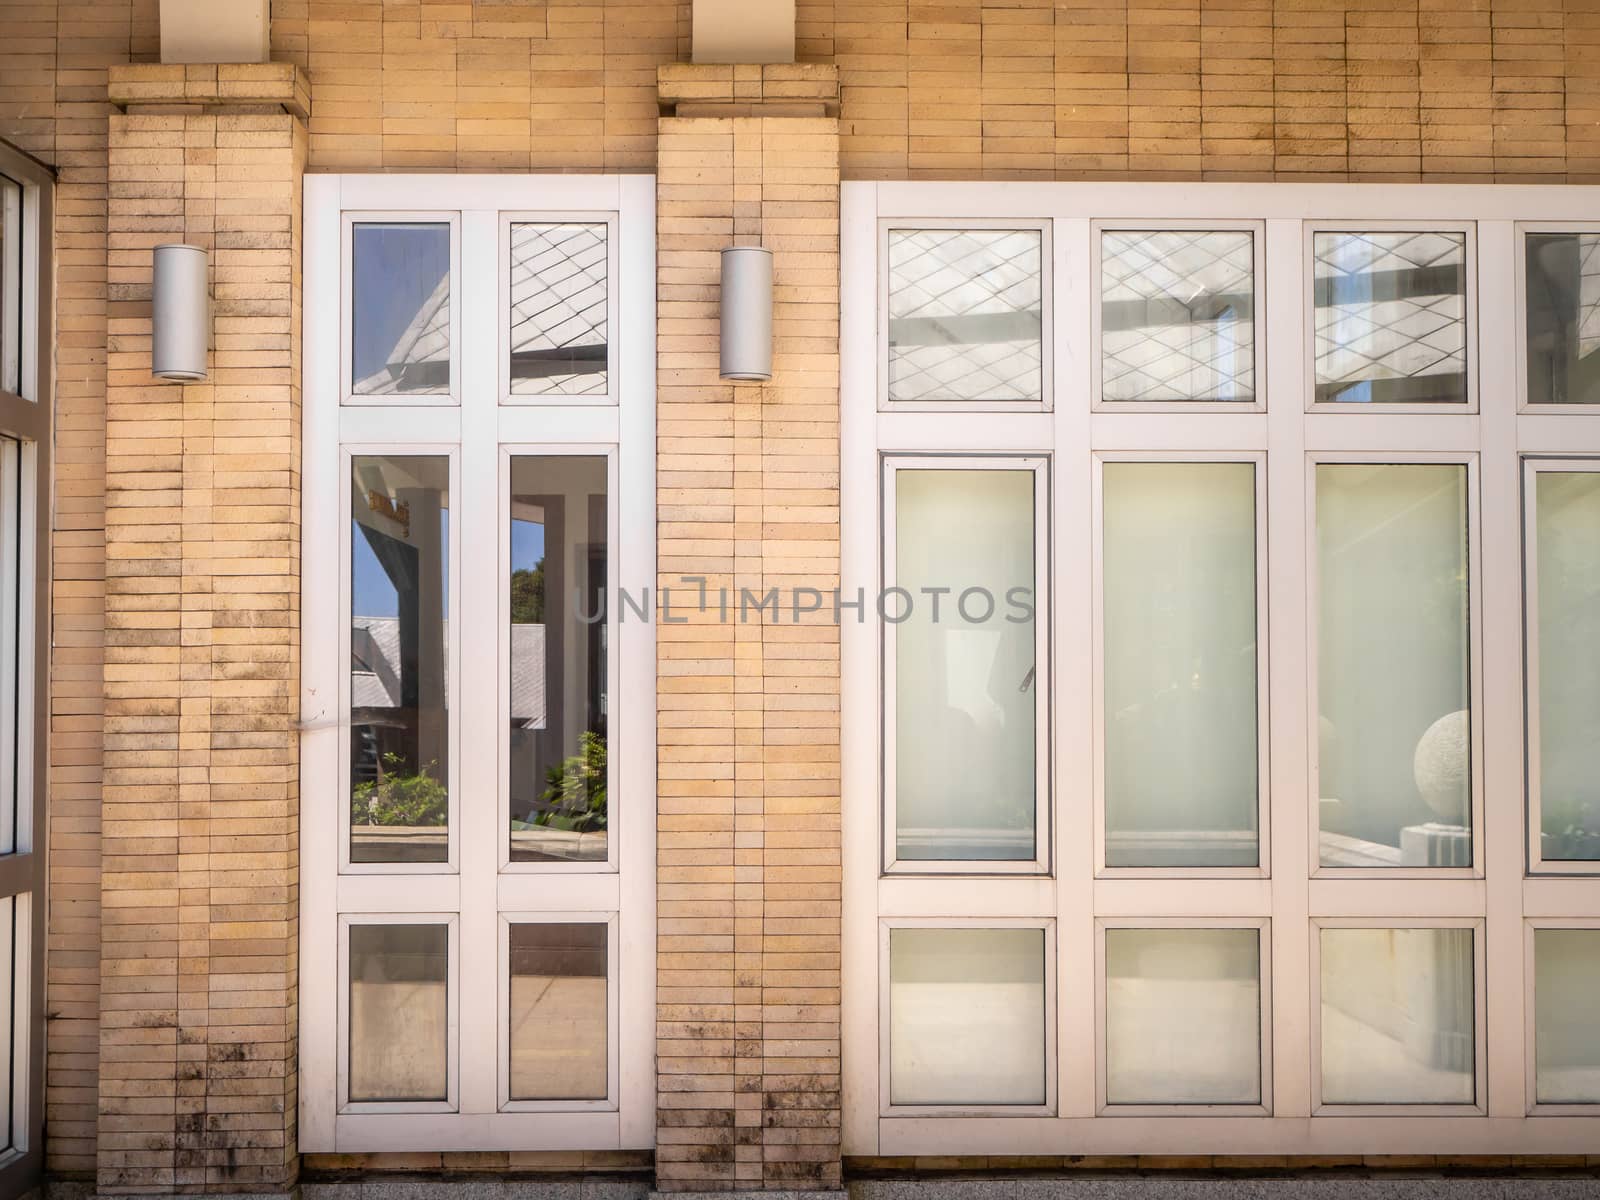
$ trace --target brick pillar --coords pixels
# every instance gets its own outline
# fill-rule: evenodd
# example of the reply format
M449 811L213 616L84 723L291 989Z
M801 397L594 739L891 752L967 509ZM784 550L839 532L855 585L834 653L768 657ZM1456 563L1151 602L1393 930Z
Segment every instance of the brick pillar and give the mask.
M292 65L138 65L112 68L109 162L106 632L98 1182L100 1193L284 1191L296 1181L297 918L301 182L305 153L306 81ZM158 381L150 375L150 247L182 240L210 249L215 303L210 379L190 386Z
M664 1190L840 1187L840 926L839 641L831 602L839 581L838 184L837 74L831 65L677 65L660 68L660 99L675 113L660 120L658 192L658 585L671 590L672 620L659 623L658 1010L658 1185ZM729 384L718 380L718 252L725 246L758 244L775 251L774 376L769 384ZM794 619L792 593L813 587L827 596L822 612ZM696 611L697 587L682 577L706 577L707 611ZM778 609L753 607L772 588L779 592ZM720 615L720 588L730 597L727 619Z

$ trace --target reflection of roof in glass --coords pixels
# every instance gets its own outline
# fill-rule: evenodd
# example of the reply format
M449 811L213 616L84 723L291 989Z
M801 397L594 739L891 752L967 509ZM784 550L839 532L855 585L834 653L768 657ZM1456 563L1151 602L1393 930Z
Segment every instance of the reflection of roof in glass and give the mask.
M400 624L398 618L357 616L352 619L351 642L351 709L395 709L400 707ZM512 624L511 721L529 728L543 728L546 715L546 653L545 625L539 624Z
M450 277L447 273L420 307L387 356L384 369L356 382L354 392L363 395L393 394L426 389L447 389L449 384L450 334Z
M607 383L607 225L596 223L519 223L511 225L510 344L512 387L516 392L582 394L605 394Z

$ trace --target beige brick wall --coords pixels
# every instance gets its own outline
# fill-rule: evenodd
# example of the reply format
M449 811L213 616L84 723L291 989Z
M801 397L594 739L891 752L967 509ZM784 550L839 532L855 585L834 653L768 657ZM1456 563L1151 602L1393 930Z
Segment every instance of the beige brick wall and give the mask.
M941 4L798 2L799 59L837 66L840 84L839 153L844 177L1262 178L1600 181L1600 0L970 0ZM94 1171L100 1088L102 889L124 901L132 894L120 866L102 880L106 479L107 206L124 183L108 179L107 66L157 58L157 0L0 0L0 133L57 167L58 331L48 993L48 1165L59 1173ZM689 0L425 4L274 0L274 56L306 67L319 86L306 149L312 170L656 170L659 66L687 55ZM726 674L725 717L697 732L747 745L751 766L715 786L756 788L737 804L759 806L763 856L772 849L777 733L750 701L780 675L779 639L800 632L776 627L726 649L754 674ZM766 406L728 400L740 433L765 421ZM105 967L109 1014L119 979L115 962ZM680 788L664 768L664 806ZM801 918L827 924L831 911L822 906ZM772 574L765 545L748 556ZM663 492L663 536L674 529Z
M658 194L658 585L676 592L675 613L697 602L681 576L703 576L712 599L683 624L658 624L658 1184L665 1188L839 1187L840 804L838 631L830 610L793 623L792 591L799 585L831 592L839 580L838 437L838 124L822 110L838 87L831 67L682 67L663 69L662 98L694 97L660 122ZM765 385L723 383L718 377L718 251L736 243L774 250L774 381ZM775 587L784 606L722 621L718 593L763 595ZM765 116L763 105L775 99L814 116ZM736 102L742 115L711 115Z
M113 67L110 93L128 106L109 120L105 727L103 743L98 1178L101 1192L279 1190L295 1177L298 811L300 182L306 152L303 124L278 105L237 103L294 74L284 67ZM215 348L208 382L176 386L149 375L151 247L178 239L211 251Z

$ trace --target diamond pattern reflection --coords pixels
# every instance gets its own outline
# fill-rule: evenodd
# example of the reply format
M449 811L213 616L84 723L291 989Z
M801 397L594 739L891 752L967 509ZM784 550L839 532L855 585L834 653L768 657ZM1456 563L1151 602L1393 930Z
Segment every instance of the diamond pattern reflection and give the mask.
M1320 232L1314 236L1316 371L1317 401L1428 403L1465 403L1466 398L1465 234L1422 232Z
M511 228L510 390L516 394L605 395L608 389L607 306L607 226L603 223L515 224Z
M933 229L889 231L889 399L904 402L956 402L1041 401L1042 395L1041 294L1041 233L1036 230L965 230Z
M1253 239L1249 232L1177 231L1115 231L1102 234L1102 398L1111 402L1251 402L1254 398Z

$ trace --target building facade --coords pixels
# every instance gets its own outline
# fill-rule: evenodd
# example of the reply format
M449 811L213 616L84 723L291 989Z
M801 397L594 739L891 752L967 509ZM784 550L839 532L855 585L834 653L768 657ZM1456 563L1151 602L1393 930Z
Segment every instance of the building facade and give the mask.
M1600 1164L1600 750L1600 187L1600 3L1588 0L976 0L952 4L394 3L0 2L0 499L0 929L11 982L8 1190L48 1177L108 1194L271 1193L378 1172L604 1175L658 1190L821 1189L883 1171L1436 1166L1588 1172ZM179 242L209 256L204 378L154 376L153 248ZM722 354L757 311L722 306L723 249L771 252L769 377L740 381Z

